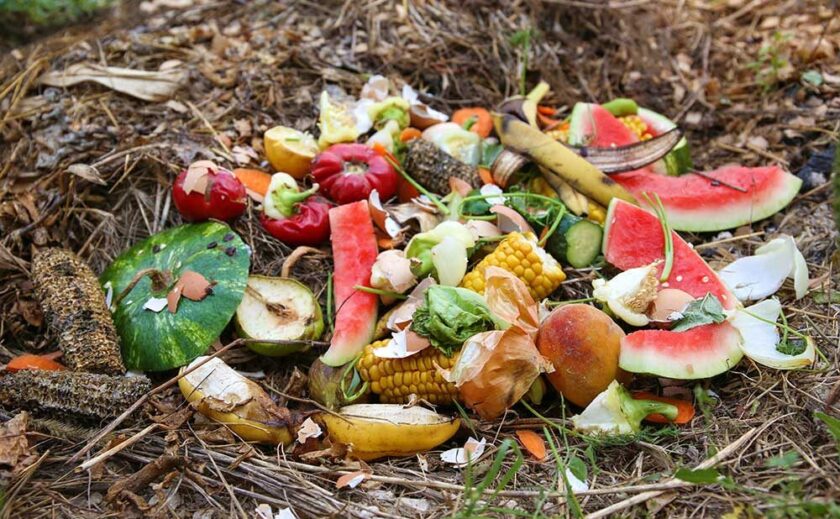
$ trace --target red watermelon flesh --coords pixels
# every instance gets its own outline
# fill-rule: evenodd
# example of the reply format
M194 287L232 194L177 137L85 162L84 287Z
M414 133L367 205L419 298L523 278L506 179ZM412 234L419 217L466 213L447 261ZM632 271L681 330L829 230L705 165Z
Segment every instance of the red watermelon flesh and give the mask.
M661 224L655 215L639 207L618 199L613 199L609 207L605 223L603 246L605 260L623 271L629 269L648 265L658 260L664 260L664 239ZM725 309L734 309L738 301L716 274L687 242L682 239L677 233L672 231L674 253L673 266L668 280L661 285L682 290L699 299L710 292L718 298ZM657 178L671 178L652 174ZM664 261L659 268L659 274L664 266Z
M637 135L601 105L588 103L577 103L573 109L570 120L570 126L568 136L568 143L572 146L586 146L596 148L606 148L626 145L639 142Z
M681 332L662 330L643 330L629 334L621 339L619 365L624 370L635 373L643 373L677 379L695 379L711 377L722 373L735 366L743 355L740 345L740 336L737 330L727 322L705 325Z
M364 200L332 208L329 211L334 269L333 279L336 309L334 329L329 348L320 359L328 366L341 366L354 359L372 339L377 319L378 301L377 295L357 290L355 286L370 286L369 282L372 268L378 254L378 246L367 201Z
M667 214L669 223L675 230L698 232L715 231L734 228L769 217L788 205L800 190L801 180L775 166L752 168L737 166L728 166L700 175L690 173L677 177L652 174L641 170L617 174L610 176L643 202L642 193L655 193L659 195Z

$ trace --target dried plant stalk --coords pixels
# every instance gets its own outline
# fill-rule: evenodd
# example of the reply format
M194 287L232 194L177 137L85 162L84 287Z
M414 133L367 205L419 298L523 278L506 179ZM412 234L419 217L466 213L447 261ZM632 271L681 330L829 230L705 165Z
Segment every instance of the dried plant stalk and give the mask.
M0 376L0 405L8 409L21 408L42 415L58 417L63 420L69 417L85 421L100 421L114 418L140 398L151 390L151 382L144 376L124 377L90 373L66 371L24 370Z
M71 370L111 374L122 374L126 371L121 356L117 333L102 290L96 277L90 268L72 252L65 249L49 248L38 252L33 260L32 275L36 293L50 329L57 336L59 346L63 353L63 361Z

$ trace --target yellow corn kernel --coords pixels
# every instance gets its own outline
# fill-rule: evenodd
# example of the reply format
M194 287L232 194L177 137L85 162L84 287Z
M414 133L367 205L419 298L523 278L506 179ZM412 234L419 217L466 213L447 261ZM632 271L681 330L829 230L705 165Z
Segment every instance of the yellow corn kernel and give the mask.
M628 128L634 132L641 141L651 140L652 136L649 132L649 129L646 123L637 115L627 115L619 118L620 121Z
M436 348L430 347L411 356L401 359L389 359L377 357L374 353L375 349L383 347L389 342L390 337L367 345L356 367L362 379L370 384L371 391L379 396L381 403L408 403L412 395L435 404L448 404L457 399L458 391L454 384L445 381L435 365L447 370L453 363L455 358L449 358Z
M605 221L606 217L606 209L602 206L594 202L589 201L588 205L587 218L590 220L603 225Z
M539 246L533 234L529 233L525 235L517 232L513 232L500 242L496 249L490 254L481 260L476 267L465 276L461 283L461 287L483 294L485 289L485 271L490 266L498 266L514 274L523 281L536 301L540 301L553 292L566 277L559 263Z

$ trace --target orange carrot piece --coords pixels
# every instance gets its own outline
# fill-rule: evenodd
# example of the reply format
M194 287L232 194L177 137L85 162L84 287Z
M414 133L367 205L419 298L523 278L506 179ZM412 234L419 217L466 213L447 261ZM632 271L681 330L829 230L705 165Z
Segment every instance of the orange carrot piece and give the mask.
M651 400L670 404L675 406L678 410L677 416L672 422L660 414L654 414L648 415L644 420L655 423L667 423L684 424L690 422L695 415L696 411L693 403L682 399L672 398L660 396L649 392L638 391L632 393L633 398L637 400Z
M536 460L541 461L545 459L547 454L545 442L542 436L531 430L524 429L516 430L516 435L524 449L530 453Z
M478 170L480 178L483 184L494 184L495 182L493 178L492 173L488 168L479 167Z
M15 372L27 369L38 369L56 371L67 369L63 365L50 358L50 354L42 356L30 354L24 354L14 358L7 364L6 369L11 372Z
M400 141L404 143L414 140L421 137L422 133L418 128L408 127L401 131L399 137Z
M544 105L538 105L537 109L538 113L549 117L553 117L557 114L556 113L557 110L553 107L548 106Z
M554 119L541 113L538 113L537 116L540 128L546 131L552 130L563 124L563 120Z
M374 142L372 145L372 149L378 154L388 159L395 164L399 164L399 162L393 154L385 148L382 144L378 142Z
M487 109L479 107L461 108L452 114L452 121L460 125L464 125L470 118L475 118L475 121L469 129L484 138L489 136L493 129L493 121L489 111Z
M260 170L247 168L238 168L233 170L233 172L237 179L248 189L262 196L267 194L271 180L271 174L265 172Z

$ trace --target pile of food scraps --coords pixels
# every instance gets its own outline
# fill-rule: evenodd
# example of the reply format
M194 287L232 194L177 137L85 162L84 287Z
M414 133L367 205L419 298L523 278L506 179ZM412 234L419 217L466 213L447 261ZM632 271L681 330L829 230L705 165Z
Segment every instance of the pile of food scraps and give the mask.
M808 266L792 235L770 235L753 252L714 270L681 233L724 233L770 218L787 207L801 190L802 180L778 166L702 168L692 157L692 146L676 122L628 98L573 103L571 110L545 103L552 87L545 80L500 103L447 110L403 80L374 75L353 95L328 87L317 96L317 127L309 131L277 125L262 134L263 169L237 167L223 156L185 163L171 183L171 201L184 223L141 239L115 257L99 276L72 250L40 246L32 259L31 282L57 351L13 357L0 377L0 407L21 412L4 427L25 428L30 415L69 424L101 424L69 460L91 471L161 427L204 429L199 442L212 441L211 430L248 449L279 453L301 471L317 471L319 461L345 467L334 486L349 489L377 482L373 460L412 458L458 471L467 479L487 473L486 484L502 489L525 461L557 464L553 480L543 490L560 496L570 513L581 514L580 500L599 491L584 462L567 452L569 436L603 444L674 431L711 412L700 384L750 361L763 371L807 369L822 355L808 331L788 322L777 292L789 288L797 301L812 289ZM735 485L714 468L764 429L756 425L712 457L649 489L654 493L691 484ZM254 241L243 239L245 228L290 249L279 276L253 269ZM306 358L308 373L294 372L282 391L262 373L237 369L236 354L245 347L253 365L269 367ZM308 257L329 258L324 293L316 293L294 267ZM131 489L181 466L171 452L149 462L154 469L132 481ZM128 437L101 443L114 430L156 410L163 414ZM531 425L491 436L478 425L528 415ZM164 409L155 398L177 385L182 401ZM629 497L595 512L594 518L627 509L638 502ZM560 288L569 281L586 284L579 299ZM105 499L124 499L131 491L114 484ZM817 419L836 429L836 418L821 412ZM209 457L235 466L242 460ZM481 507L481 490L469 506Z

